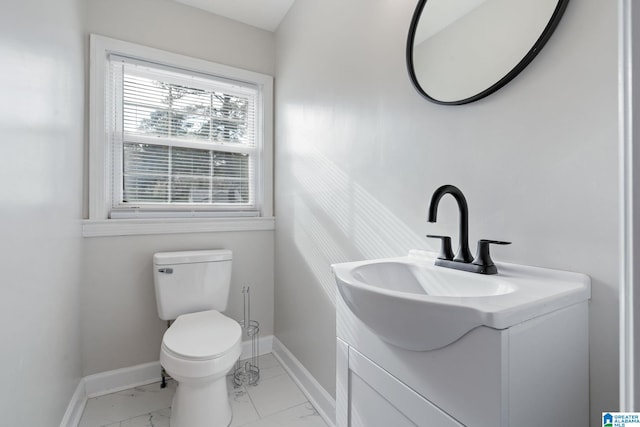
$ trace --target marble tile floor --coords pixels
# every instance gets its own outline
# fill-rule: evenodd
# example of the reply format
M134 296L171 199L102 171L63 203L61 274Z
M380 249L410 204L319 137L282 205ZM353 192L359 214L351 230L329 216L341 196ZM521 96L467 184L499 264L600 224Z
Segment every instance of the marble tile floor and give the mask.
M272 354L260 356L259 361L261 376L258 386L249 386L233 387L232 376L227 376L228 388L233 415L231 427L328 427L323 420ZM170 405L176 388L176 382L170 379L165 389L161 389L159 383L143 386L89 399L78 427L168 427L171 413Z

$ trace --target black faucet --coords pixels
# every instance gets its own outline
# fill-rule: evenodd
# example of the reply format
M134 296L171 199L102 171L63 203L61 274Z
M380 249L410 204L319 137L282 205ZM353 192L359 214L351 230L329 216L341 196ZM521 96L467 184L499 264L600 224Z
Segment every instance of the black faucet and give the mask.
M489 251L489 244L495 244L506 245L512 242L507 242L482 239L478 241L477 253L474 260L469 249L468 238L468 207L466 199L460 189L452 185L443 185L434 192L431 199L429 207L428 222L435 223L437 219L437 211L441 198L447 194L451 194L455 199L458 205L460 214L459 239L459 246L457 254L453 258L453 253L451 249L451 239L447 236L428 235L427 237L434 238L438 238L442 240L442 245L440 253L435 261L435 265L484 274L497 274L497 268L491 259Z
M456 187L452 185L443 185L433 193L429 207L428 222L435 223L437 219L437 211L440 200L445 194L451 194L455 199L458 205L460 214L459 237L459 249L454 259L452 260L467 263L472 262L473 258L469 249L468 240L468 207L466 199L461 191Z

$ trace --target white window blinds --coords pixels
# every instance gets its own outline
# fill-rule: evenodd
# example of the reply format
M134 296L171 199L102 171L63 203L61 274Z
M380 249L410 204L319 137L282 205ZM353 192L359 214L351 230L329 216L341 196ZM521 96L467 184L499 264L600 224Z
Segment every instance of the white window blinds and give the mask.
M187 211L194 215L198 213L257 215L256 194L258 187L256 179L261 147L258 129L258 102L259 92L257 86L119 56L111 55L108 62L111 85L108 96L111 109L108 113L111 131L110 139L113 147L113 198L111 217L117 217L132 210L147 211Z

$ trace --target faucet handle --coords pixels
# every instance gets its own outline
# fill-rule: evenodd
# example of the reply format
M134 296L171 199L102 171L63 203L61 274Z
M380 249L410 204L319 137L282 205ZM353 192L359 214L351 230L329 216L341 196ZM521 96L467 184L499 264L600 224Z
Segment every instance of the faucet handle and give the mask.
M490 256L490 252L489 250L490 244L505 245L511 244L511 242L502 241L485 239L479 239L477 247L477 251L475 259L473 260L473 264L480 266L487 267L495 267L494 263ZM497 273L497 269L494 268L490 270L495 270ZM490 274L495 274L493 273L487 273Z
M478 243L486 244L490 244L507 245L512 244L512 242L502 241L487 239L480 239Z
M452 260L454 256L451 245L451 239L449 236L433 235L428 235L425 237L432 238L436 238L441 239L442 243L440 252L437 258L444 260Z

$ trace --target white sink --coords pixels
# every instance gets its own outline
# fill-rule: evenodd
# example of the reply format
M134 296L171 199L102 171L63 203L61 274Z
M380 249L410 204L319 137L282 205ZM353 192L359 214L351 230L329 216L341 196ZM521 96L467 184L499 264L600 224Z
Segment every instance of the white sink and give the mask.
M340 294L352 312L367 326L384 341L402 348L418 351L427 351L443 347L457 340L471 330L482 325L497 329L505 329L522 322L589 299L590 295L590 278L583 274L496 262L498 274L489 276L434 266L435 254L414 250L405 257L336 264L332 266Z

